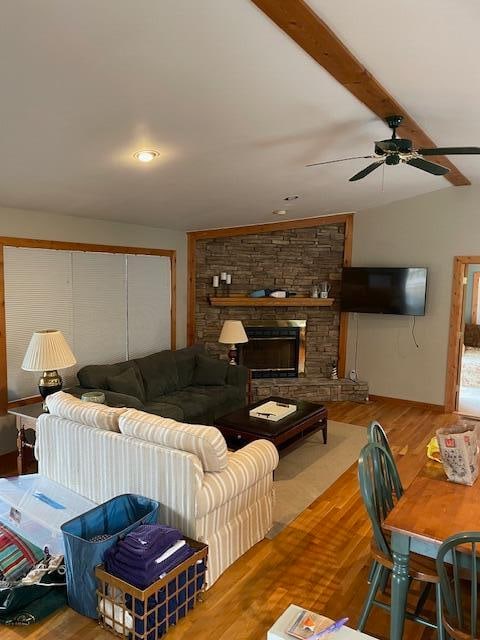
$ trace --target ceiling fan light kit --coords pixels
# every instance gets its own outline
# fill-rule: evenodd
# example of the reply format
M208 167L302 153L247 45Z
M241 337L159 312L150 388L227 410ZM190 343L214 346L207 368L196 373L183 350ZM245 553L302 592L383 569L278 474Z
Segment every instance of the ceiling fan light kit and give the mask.
M480 154L480 147L453 147L423 148L415 149L411 139L397 137L396 131L403 121L403 117L399 115L394 115L386 118L386 122L392 131L392 135L390 139L375 142L375 155L367 156L358 156L310 164L306 167L322 165L356 159L375 159L375 161L351 177L348 181L357 181L365 177L384 164L393 166L404 163L433 175L441 176L448 173L449 169L439 164L425 160L422 156L440 156L457 154L462 155L469 155Z

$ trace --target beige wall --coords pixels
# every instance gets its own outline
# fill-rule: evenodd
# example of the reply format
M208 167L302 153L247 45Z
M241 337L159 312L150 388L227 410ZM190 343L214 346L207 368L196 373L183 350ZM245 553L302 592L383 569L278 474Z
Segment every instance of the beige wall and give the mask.
M353 266L425 266L429 268L426 315L416 319L416 335L420 348L415 348L411 333L412 319L406 316L385 316L369 314L358 314L359 333L357 366L360 377L370 383L370 393L443 405L444 397L453 259L457 255L480 255L480 187L465 187L452 187L378 208L359 212L354 218ZM355 335L356 316L350 313L347 361L347 372L354 367Z
M177 253L177 347L185 346L186 341L186 287L187 281L186 236L185 232L98 220L32 211L0 208L0 236L9 236L61 241L133 246L149 248L176 249ZM2 428L3 419L0 423L0 455L14 446L14 431L10 428Z

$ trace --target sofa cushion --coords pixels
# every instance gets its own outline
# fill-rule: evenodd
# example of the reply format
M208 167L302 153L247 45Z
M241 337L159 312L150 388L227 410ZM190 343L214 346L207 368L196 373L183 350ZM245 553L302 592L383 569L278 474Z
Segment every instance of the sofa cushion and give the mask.
M181 407L176 405L170 404L164 402L160 399L157 401L151 401L146 403L144 410L149 413L168 418L171 418L175 420L182 421L184 420L184 413Z
M171 351L166 350L135 360L143 378L147 401L154 400L160 396L177 390L179 385L179 379L175 360Z
M193 385L221 385L225 384L227 374L227 370L229 365L226 361L222 361L214 358L209 357L203 354L196 354L196 363L193 378Z
M208 409L210 416L209 423L213 423L215 419L242 407L245 406L245 394L238 387L231 385L212 386L200 386L188 387L185 391L195 394L198 398L200 394L208 399Z
M112 377L117 375L123 371L132 367L133 363L129 361L126 361L115 364L99 365L88 365L80 369L77 374L78 379L82 387L95 389L97 388L104 389L108 389L107 377Z
M201 343L190 347L183 348L173 352L173 357L176 363L178 376L178 388L180 389L188 386L192 383L196 360L196 355L204 352L204 347Z
M137 367L133 366L113 376L109 376L106 378L109 390L119 393L129 395L137 398L143 402L145 401L145 392L141 376Z
M228 462L226 442L219 430L213 427L201 425L187 425L168 418L157 416L131 409L121 416L119 423L121 433L159 444L166 447L189 452L196 455L200 460L204 471L211 472L221 471L226 468Z
M197 392L195 387L188 387L186 388L156 399L157 402L162 401L180 408L183 412L183 421L191 423L212 424L214 417L214 409L215 401L205 394Z
M128 409L109 407L103 404L82 401L70 394L61 391L50 395L46 399L46 403L50 414L76 422L84 425L91 426L110 431L119 431L119 417Z

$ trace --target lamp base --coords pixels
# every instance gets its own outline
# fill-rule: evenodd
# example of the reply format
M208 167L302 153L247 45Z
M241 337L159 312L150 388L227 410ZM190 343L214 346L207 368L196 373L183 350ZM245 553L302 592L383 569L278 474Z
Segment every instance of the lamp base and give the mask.
M232 365L237 365L238 363L238 351L235 344L232 344L228 352L229 364Z
M47 396L62 390L63 382L61 377L57 370L52 370L50 371L44 371L38 383L39 392L43 399L43 408L44 412L49 412L45 401Z

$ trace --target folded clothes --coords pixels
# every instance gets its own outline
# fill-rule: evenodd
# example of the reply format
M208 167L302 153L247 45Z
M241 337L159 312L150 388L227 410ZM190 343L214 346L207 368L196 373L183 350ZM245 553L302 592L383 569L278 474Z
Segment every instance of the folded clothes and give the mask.
M183 539L182 533L177 529L163 525L155 524L153 525L141 525L126 535L124 539L119 543L125 551L139 557L150 556L155 554L160 555L179 540Z
M128 565L118 560L115 547L110 548L105 555L104 561L107 572L129 583L138 588L143 589L152 584L165 574L172 570L192 555L194 554L194 550L188 544L184 544L163 560L159 562L155 562L149 566L143 567Z
M153 568L157 564L161 563L174 553L181 547L185 545L186 541L182 539L176 542L164 552L160 556L156 553L150 557L145 556L140 559L136 556L131 554L125 549L121 543L117 544L113 553L113 558L116 564L135 569L147 571Z

